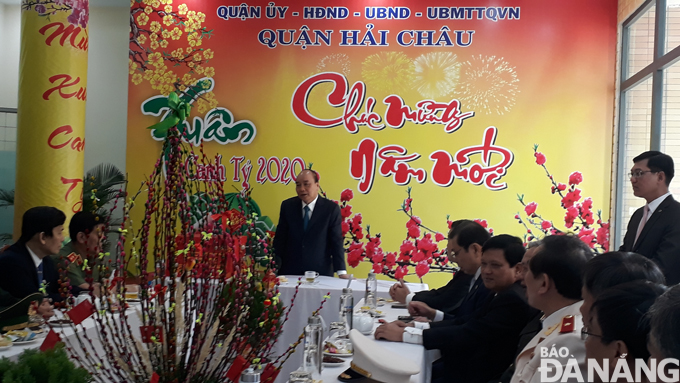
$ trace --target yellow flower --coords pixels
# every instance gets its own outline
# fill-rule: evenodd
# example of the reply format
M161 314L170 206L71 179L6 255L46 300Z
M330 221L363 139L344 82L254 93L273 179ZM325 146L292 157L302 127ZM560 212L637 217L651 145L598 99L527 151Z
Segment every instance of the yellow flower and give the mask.
M182 48L179 48L172 52L172 57L179 59L181 59L182 58L184 54Z
M159 32L161 28L161 24L157 21L152 21L150 25L150 28L151 32L155 33Z
M165 40L166 39L170 38L170 32L167 30L163 30L162 32L162 36Z
M168 4L172 4L173 2L173 0L166 0L167 5Z
M160 42L160 46L163 48L167 48L168 44L168 41L167 40L163 40Z
M155 50L156 49L159 47L159 43L156 41L151 41L150 46L150 48Z
M164 11L167 13L171 13L173 11L173 7L171 5L167 5L164 7Z
M199 62L197 61L201 61L201 54L202 53L198 52L193 56L193 60Z
M171 36L173 40L179 40L182 34L182 31L177 27L175 27L171 32Z
M133 62L130 59L129 68L129 74L133 74L137 68L138 67L137 63Z
M188 11L188 8L186 4L182 4L177 8L179 9L178 13L181 15L185 15Z
M192 68L196 65L194 63L190 61L190 62L187 63L187 66L191 68Z
M189 45L192 47L196 46L197 44L195 40L189 40Z
M205 14L201 12L198 12L196 17L198 21L202 23L203 22L205 22Z
M187 16L190 20L191 19L195 18L196 14L196 12L192 10L193 11L189 11L187 12Z
M203 74L204 70L204 68L199 65L196 65L194 69L195 72L200 75Z
M191 85L195 81L192 77L191 74L187 73L182 77L182 81L183 83Z
M151 79L153 75L153 71L152 71L148 69L144 71L144 79L149 80Z
M198 39L197 41L196 39L195 46L201 46L202 44L202 39Z
M169 15L167 15L163 17L163 22L166 26L170 26L173 24L174 20L173 16Z
M140 13L137 18L138 25L142 26L145 25L146 25L149 20L149 18L147 14L145 13Z
M151 4L154 8L158 8L160 5L160 0L151 0Z
M135 85L139 85L143 80L143 78L141 74L139 73L135 73L132 77L132 81Z
M152 33L149 37L150 41L157 41L158 39L158 35L156 33Z
M211 49L207 48L203 53L204 58L207 60L212 59L214 57L214 53Z
M151 4L152 0L143 0L143 3L147 5Z
M152 13L153 10L151 6L146 6L144 10L144 11L147 15Z
M212 77L215 75L215 71L214 67L206 67L204 71L204 76L208 77Z
M142 34L140 34L137 40L139 43L140 44L145 44L147 40L147 36Z

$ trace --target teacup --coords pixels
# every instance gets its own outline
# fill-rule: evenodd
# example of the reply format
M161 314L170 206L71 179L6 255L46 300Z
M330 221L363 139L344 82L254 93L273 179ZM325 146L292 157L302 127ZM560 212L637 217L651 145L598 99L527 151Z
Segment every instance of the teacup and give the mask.
M307 283L314 283L316 278L319 277L320 274L318 272L312 271L306 271L305 274L305 279Z
M372 316L367 313L356 313L353 315L352 324L353 328L364 334L368 334L372 332L374 323Z

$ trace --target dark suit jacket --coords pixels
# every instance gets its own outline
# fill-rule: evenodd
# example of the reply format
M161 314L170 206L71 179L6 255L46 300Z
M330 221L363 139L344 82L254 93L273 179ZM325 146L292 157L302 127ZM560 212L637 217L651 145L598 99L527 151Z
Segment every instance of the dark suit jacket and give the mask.
M423 331L423 344L426 349L440 349L446 371L445 382L464 383L486 382L498 376L512 363L519 339L520 332L536 312L526 303L524 289L521 285L515 284L499 294L490 294L485 305L463 324L458 320L431 323L431 328Z
M279 220L274 241L274 247L277 258L277 262L280 266L279 274L286 275L302 275L307 271L317 271L320 275L333 276L334 271L345 270L344 249L341 228L341 219L340 208L336 203L319 196L309 221L307 231L303 230L302 200L296 196L282 202Z
M440 288L416 293L412 299L414 301L420 301L425 303L430 307L452 315L460 306L468 292L471 281L473 276L465 274L461 271L457 271L451 280L444 286Z
M519 341L513 362L506 370L500 378L491 380L489 383L508 383L512 380L512 376L514 375L516 367L515 362L520 353L523 351L526 346L542 329L542 324L541 320L543 313L537 310L536 314L520 332Z
M22 299L29 295L40 291L37 272L35 265L25 244L16 243L0 254L0 288L16 299ZM50 256L43 258L43 278L47 283L47 296L57 302L62 300L59 290L59 276L53 261Z
M668 286L680 283L680 203L674 200L672 196L668 196L656 209L646 223L636 243L634 243L639 224L644 213L643 208L636 210L629 222L623 244L619 250L638 253L656 262L663 272Z

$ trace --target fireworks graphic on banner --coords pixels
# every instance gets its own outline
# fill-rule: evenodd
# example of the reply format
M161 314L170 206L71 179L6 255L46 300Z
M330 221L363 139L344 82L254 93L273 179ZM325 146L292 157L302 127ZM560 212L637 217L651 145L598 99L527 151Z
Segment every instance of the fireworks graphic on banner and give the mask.
M519 91L518 84L519 80L515 68L501 57L479 55L473 57L462 65L462 74L459 86L459 91L465 110L473 110L478 113L482 112L487 115L494 113L502 115L510 111L515 104L517 95Z
M454 91L459 78L461 65L457 60L457 56L449 52L433 52L422 55L415 59L414 63L415 67L415 76L413 86L423 97L434 99L450 95Z
M349 76L351 67L351 63L348 55L344 54L332 54L326 56L321 59L317 65L317 73L326 72L333 72L340 73L346 76Z
M386 92L397 92L408 90L411 86L413 82L415 71L415 67L412 59L402 52L381 52L381 53L370 55L363 61L362 76L367 86L371 89Z

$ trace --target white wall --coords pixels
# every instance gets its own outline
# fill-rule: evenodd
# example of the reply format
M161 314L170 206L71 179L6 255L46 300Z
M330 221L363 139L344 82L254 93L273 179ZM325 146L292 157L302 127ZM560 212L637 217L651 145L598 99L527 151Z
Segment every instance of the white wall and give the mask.
M89 29L89 51L86 122L85 171L102 162L112 163L124 171L125 164L127 109L129 5L129 0L109 0L91 3ZM20 5L5 4L0 0L0 69L0 107L17 108L20 43Z

